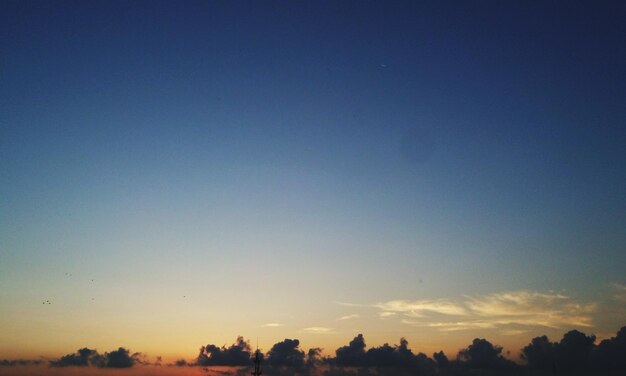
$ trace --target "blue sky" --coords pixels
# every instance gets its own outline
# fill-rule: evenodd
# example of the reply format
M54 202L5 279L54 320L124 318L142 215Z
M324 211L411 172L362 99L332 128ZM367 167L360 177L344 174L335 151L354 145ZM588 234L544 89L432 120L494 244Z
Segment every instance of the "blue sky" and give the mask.
M364 319L357 327L381 341L412 334L413 327L342 309L338 302L385 307L384 302L463 298L515 291L561 295L603 308L594 308L592 327L598 333L615 333L622 304L610 299L624 282L626 227L626 133L625 8L622 3L436 2L105 2L2 2L0 47L0 279L5 318L0 328L21 328L36 311L30 305L53 297L58 302L55 315L32 330L14 329L4 336L0 350L6 353L36 351L51 339L32 340L35 332L54 333L70 346L79 340L60 318L70 313L81 319L96 312L120 331L109 341L135 341L137 322L159 302L167 301L169 316L152 315L154 322L176 321L179 328L204 316L213 318L216 336L230 339L239 334L253 335L263 323L282 323L285 333L300 333L304 343L343 343L358 328L340 327L335 318L353 313ZM333 336L306 338L310 327L327 327ZM80 297L106 302L97 309L84 307ZM259 307L260 320L241 312L251 305ZM181 308L180 296L194 297L193 306ZM195 336L175 337L196 349ZM101 330L86 324L87 332L97 338ZM24 341L17 350L11 349L16 337Z

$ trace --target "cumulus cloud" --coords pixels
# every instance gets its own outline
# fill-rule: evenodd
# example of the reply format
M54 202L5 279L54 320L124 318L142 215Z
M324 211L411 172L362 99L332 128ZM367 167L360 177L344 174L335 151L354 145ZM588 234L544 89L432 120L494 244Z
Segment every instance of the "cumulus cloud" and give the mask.
M239 336L234 344L228 347L224 346L220 347L210 344L201 347L197 360L197 365L208 366L247 366L250 364L251 352L251 348L249 341L245 341L243 337Z
M458 303L447 299L429 300L393 300L372 305L379 310L379 317L384 318L400 315L402 323L423 327L430 327L442 331L454 331L476 329L489 329L514 326L516 331L508 334L519 334L523 332L523 327L546 327L551 328L576 327L592 327L592 316L598 306L593 303L581 303L563 294L535 292L523 290L517 291L474 296L464 296Z

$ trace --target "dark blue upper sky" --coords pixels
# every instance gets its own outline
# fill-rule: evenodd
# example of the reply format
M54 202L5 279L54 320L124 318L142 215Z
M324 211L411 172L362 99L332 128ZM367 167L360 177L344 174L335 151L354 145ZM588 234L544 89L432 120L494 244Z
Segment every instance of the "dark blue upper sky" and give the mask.
M313 286L321 271L325 287L346 284L330 300L347 300L359 284L370 288L354 300L380 301L399 275L427 276L439 286L431 295L488 292L504 289L567 289L591 294L612 282L622 282L626 256L626 3L622 1L434 1L430 2L306 1L279 2L185 1L62 1L58 2L4 1L0 4L0 265L5 284L17 283L16 270L46 276L48 265L94 268L95 272L127 270L116 261L122 255L136 261L169 256L174 243L184 259L210 254L218 261L232 266L250 257L266 261L268 270L287 270L302 262L311 266L296 275ZM409 282L393 291L395 296L414 296ZM152 271L139 269L137 279L150 278ZM156 271L162 264L147 261ZM377 270L382 261L389 272ZM267 283L282 287L268 276Z

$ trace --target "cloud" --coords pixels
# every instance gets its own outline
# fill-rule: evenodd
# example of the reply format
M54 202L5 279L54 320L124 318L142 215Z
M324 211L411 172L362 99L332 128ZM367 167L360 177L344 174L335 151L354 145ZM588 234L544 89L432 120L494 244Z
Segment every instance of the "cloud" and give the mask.
M342 302L336 301L338 302L334 302L337 304L348 307L369 307L369 305L363 304L354 303L346 302Z
M502 335L507 336L515 336L523 334L528 332L528 330L516 329L505 329L498 332Z
M308 333L319 334L325 334L332 333L333 328L321 327L306 327L308 328L304 328L301 330Z
M567 326L590 327L592 321L591 314L597 309L594 303L583 304L572 301L569 297L559 294L550 294L526 291L517 291L504 293L492 294L481 297L468 297L467 306L476 316L487 319L497 325L516 324L528 326L541 326L553 328L559 328Z
M337 319L337 321L341 321L355 319L360 318L360 315L358 314L349 314L351 315L346 315L341 317Z
M615 291L613 296L614 300L621 302L626 303L626 285L625 285L618 283L613 283L612 286L614 290Z
M250 364L251 352L251 348L249 341L245 341L240 335L234 344L229 347L224 346L220 347L210 344L201 347L197 360L197 365L208 366L247 366Z
M279 327L284 326L284 324L278 323L272 322L274 323L267 323L262 325L262 327Z
M439 300L418 300L414 301L402 300L394 300L375 304L374 307L379 308L384 313L402 313L410 317L423 317L427 312L448 315L462 316L467 314L466 310L461 306L444 299Z
M440 331L454 331L478 329L490 329L511 326L516 326L508 330L518 330L517 335L524 329L519 327L545 327L552 328L575 327L592 327L592 315L598 306L594 303L583 303L575 301L566 295L554 293L545 293L522 290L516 291L474 296L463 296L459 303L447 299L410 301L406 300L393 300L375 304L370 306L379 309L379 318L387 318L397 315L402 315L401 322L414 326L435 328Z
M388 318L394 316L398 315L397 314L396 312L379 312L379 317L382 319Z

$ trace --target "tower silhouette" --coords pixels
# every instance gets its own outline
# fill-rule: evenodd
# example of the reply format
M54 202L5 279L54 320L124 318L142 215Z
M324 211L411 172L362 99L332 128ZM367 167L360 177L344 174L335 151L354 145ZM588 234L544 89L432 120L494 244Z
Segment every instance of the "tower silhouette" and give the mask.
M253 376L258 376L262 375L262 371L261 370L260 365L262 358L261 352L258 350L258 346L257 349L255 353L255 356L253 360L254 364L254 370L252 373Z

